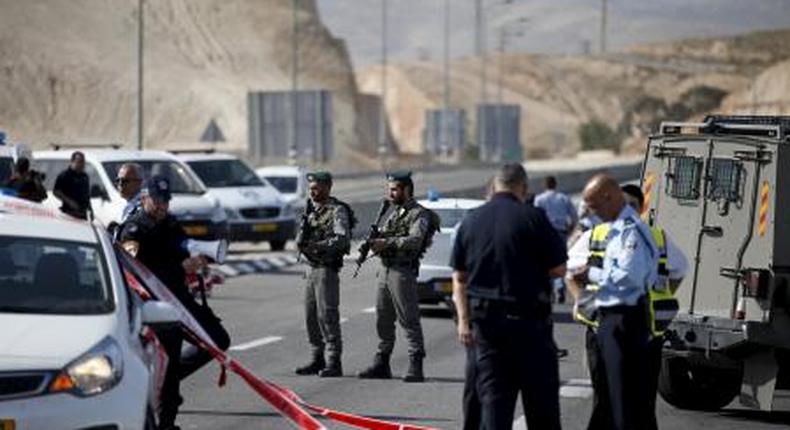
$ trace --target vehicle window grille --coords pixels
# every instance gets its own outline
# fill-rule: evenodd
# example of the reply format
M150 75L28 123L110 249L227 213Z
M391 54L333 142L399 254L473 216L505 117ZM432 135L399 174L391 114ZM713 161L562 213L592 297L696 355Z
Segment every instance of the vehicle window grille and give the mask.
M740 200L740 179L742 166L739 161L730 159L712 159L710 169L710 187L708 197L713 200L736 202Z
M700 197L699 187L700 178L701 174L702 162L700 158L689 156L678 156L672 158L672 165L669 175L669 184L668 191L670 195L675 198L687 200L694 200Z

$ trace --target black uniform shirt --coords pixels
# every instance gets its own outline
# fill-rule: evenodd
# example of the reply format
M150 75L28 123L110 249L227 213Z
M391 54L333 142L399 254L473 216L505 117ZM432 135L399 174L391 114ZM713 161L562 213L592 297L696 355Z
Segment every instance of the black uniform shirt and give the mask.
M87 212L90 208L90 199L89 178L87 174L83 172L79 172L69 167L57 176L53 190L61 192L76 201L79 205L79 209L76 210L64 203L60 208L63 212L76 217L84 219L87 217Z
M487 203L471 212L463 221L457 233L450 264L455 270L468 272L467 291L469 296L517 303L525 306L536 305L536 301L549 296L551 286L548 271L564 263L567 259L566 248L542 211L530 205L524 205L510 193L498 193Z
M181 226L177 224L175 218L169 215L163 220L158 222L148 215L144 210L140 210L129 218L122 226L119 236L119 242L134 241L139 242L139 248L136 258L142 263L177 296L182 303L189 304L193 301L185 283L185 272L181 263L191 255L184 249L183 244L187 237Z

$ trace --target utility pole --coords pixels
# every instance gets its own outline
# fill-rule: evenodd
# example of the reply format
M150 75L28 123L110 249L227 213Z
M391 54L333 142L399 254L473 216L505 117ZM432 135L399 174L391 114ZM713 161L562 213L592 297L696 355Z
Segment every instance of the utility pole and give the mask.
M387 88L387 78L388 56L387 44L388 28L388 4L387 0L382 0L381 19L381 90L379 111L378 134L378 153L382 170L385 170L385 160L388 149L387 140L387 119L386 110Z
M144 54L144 0L138 0L138 25L137 76L137 150L143 150L143 123L144 119L143 114L143 101L144 67L143 63L144 59L143 52Z
M298 58L299 54L298 33L298 14L299 0L292 0L292 9L291 60L291 88L288 106L290 110L288 129L289 139L288 138L289 149L288 151L289 163L295 166L298 160L297 131L297 123L298 107L297 102L299 65Z
M449 58L450 44L449 40L450 22L450 11L449 0L444 0L444 19L443 54L444 58L443 71L443 81L444 85L443 94L443 106L441 120L442 136L440 140L441 146L440 151L445 152L449 146L450 141L449 131L449 117L450 95L450 73Z
M479 158L486 158L486 140L487 135L486 120L486 116L487 112L485 108L487 97L486 56L486 25L484 11L482 4L482 0L476 0L475 8L476 14L476 50L480 60L480 95L479 100L477 129L478 143L478 154Z
M600 45L600 53L605 55L607 48L606 34L607 32L607 13L608 15L607 6L608 0L602 0L601 7L601 20L599 41Z

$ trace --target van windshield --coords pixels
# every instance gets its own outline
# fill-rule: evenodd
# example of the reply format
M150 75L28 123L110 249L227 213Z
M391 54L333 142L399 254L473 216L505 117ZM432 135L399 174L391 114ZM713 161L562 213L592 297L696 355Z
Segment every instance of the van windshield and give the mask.
M266 185L259 179L252 169L239 160L205 160L203 161L189 161L188 164L200 178L207 187L211 188L234 187L262 187Z
M150 160L146 161L135 161L135 163L140 165L144 171L143 176L147 178L154 175L161 175L168 179L170 183L171 192L174 194L194 194L198 195L206 193L205 189L188 169L178 162L166 160ZM103 166L108 176L111 180L115 179L120 168L127 161L116 161L112 162L104 162Z
M298 178L294 176L272 176L266 175L265 179L275 187L279 192L287 194L292 194L297 192L298 188Z
M0 313L53 314L82 315L104 314L114 311L114 301L107 277L103 255L98 247L92 244L39 238L27 238L8 236L0 236Z

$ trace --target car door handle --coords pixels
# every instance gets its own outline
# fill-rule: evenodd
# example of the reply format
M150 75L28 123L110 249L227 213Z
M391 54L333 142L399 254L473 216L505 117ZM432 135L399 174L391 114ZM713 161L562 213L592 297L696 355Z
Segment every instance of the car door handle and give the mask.
M723 231L722 227L718 226L704 226L701 231L705 234L716 237L720 237L723 236Z

